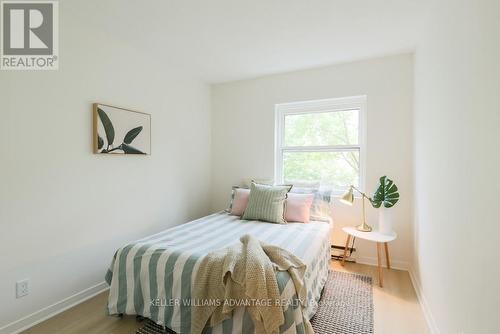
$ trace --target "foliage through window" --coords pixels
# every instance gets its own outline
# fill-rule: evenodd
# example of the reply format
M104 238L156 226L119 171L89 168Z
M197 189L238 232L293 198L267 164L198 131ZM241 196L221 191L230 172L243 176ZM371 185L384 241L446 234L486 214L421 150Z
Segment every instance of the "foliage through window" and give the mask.
M276 179L286 184L304 185L321 184L322 188L332 189L334 193L341 193L350 185L361 186L363 177L363 121L365 105L365 97L348 98L323 100L282 104L276 106L276 159L275 173Z

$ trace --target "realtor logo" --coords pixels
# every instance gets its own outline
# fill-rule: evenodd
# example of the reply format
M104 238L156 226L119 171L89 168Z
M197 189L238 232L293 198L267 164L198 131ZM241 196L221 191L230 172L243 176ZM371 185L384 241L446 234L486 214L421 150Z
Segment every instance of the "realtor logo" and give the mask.
M1 29L1 44L0 67L3 70L54 70L58 69L58 3L55 1L5 1L1 1L1 16L2 20Z

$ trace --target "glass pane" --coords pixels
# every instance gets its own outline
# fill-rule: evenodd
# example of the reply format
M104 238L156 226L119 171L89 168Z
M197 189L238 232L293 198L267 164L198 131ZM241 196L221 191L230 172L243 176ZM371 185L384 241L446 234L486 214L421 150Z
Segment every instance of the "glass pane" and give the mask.
M285 115L284 146L313 146L336 145L358 145L359 110L346 110L344 111L326 112L291 115Z
M309 182L320 181L322 186L332 187L334 191L339 192L345 191L349 185L359 186L359 150L351 150L353 151L333 152L285 152L283 156L283 175L285 184L293 184Z

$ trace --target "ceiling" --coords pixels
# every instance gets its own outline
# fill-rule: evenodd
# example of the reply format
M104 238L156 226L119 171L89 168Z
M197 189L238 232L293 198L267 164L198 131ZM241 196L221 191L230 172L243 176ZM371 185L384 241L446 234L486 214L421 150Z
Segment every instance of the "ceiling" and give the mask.
M99 1L100 7L113 13L113 25L108 27L124 34L124 38L167 60L181 62L205 81L212 83L229 81L374 57L410 51L414 50L421 25L426 11L428 0L248 0L169 0L123 1Z

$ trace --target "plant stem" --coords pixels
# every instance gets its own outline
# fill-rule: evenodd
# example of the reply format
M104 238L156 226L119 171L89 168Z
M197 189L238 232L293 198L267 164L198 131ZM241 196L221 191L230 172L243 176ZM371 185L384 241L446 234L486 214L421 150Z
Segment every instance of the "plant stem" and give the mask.
M109 149L107 153L114 152L112 151L118 150L122 150L122 145L119 146L114 148L110 150Z

